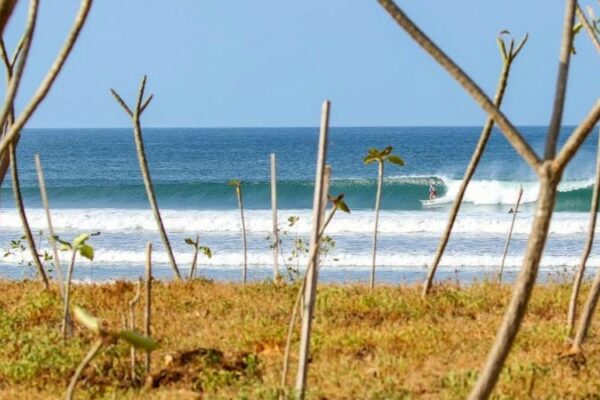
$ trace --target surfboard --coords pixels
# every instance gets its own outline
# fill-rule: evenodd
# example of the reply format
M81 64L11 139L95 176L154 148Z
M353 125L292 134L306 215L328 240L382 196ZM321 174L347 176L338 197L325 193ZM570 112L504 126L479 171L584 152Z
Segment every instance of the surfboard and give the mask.
M420 200L421 203L423 207L440 207L444 204L440 202L439 199L434 199L432 200Z

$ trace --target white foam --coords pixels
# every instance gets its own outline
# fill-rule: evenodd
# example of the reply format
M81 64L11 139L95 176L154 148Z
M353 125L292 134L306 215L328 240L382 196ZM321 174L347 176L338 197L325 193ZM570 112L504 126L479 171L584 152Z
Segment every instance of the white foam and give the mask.
M55 230L59 235L65 231L138 232L156 232L157 228L150 210L102 209L56 209L52 213ZM169 233L238 233L241 226L238 210L162 210L162 216ZM379 229L380 234L405 234L420 233L438 235L443 231L448 217L447 210L441 211L381 211ZM506 234L510 226L512 214L493 212L461 212L454 228L455 233L489 234ZM371 210L357 210L350 214L338 213L327 229L327 234L370 234L373 228L374 214ZM561 213L554 214L550 230L554 234L577 234L587 232L587 213ZM310 231L311 212L307 210L283 210L279 212L280 229L293 229L304 235ZM272 230L271 212L267 210L250 210L246 212L247 232L265 234ZM0 230L21 231L21 222L15 210L0 210ZM33 230L46 230L46 224L43 209L28 209L29 221ZM515 234L529 234L533 216L529 213L523 212L518 215L514 230ZM294 228L287 228L287 218L293 215L300 216L299 220Z

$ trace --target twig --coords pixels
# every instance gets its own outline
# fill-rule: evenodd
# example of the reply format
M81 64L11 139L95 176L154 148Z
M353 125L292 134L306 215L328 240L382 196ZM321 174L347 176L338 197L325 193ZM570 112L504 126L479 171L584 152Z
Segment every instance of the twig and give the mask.
M145 108L149 100L143 101L144 92L146 81L146 75L141 80L137 98L136 106L133 112L130 108L116 91L111 89L112 94L117 101L131 118L133 125L134 136L139 164L146 190L147 195L159 232L162 242L169 258L171 267L174 275L177 280L181 281L181 275L176 262L171 245L164 226L156 198L146 156L145 151L141 126L140 117Z
M10 142L12 142L44 99L51 88L56 78L60 72L74 45L88 16L93 0L82 0L80 8L70 31L63 46L49 71L33 96L22 112L2 138L0 142L0 155L5 153Z
M461 185L453 203L445 230L441 238L433 261L429 268L426 279L423 284L422 294L424 298L429 292L433 284L434 277L449 240L457 216L463 201L464 195L479 163L491 134L494 123L492 118L488 117L480 135L480 137L464 175ZM499 37L498 42L503 62L503 66L501 70L494 100L495 107L500 108L508 82L511 67L514 60L527 41L526 35L518 47L510 53L507 53L503 39Z
M151 334L151 321L152 299L152 242L149 241L146 246L145 283L145 300L144 327L144 334L149 338ZM151 365L151 356L150 352L145 352L145 368L146 374L149 374Z
M514 226L518 211L523 192L522 186L520 187L516 204L513 210L513 214L511 223L507 239L505 245L504 251L500 267L497 278L497 281L499 285L502 283L503 270L504 268L506 258L510 244L512 236Z
M34 34L37 18L39 0L31 0L29 10L24 36L24 47L22 52L22 56L18 59L18 62L14 70L11 65L11 77L8 83L4 103L0 112L0 127L4 127L8 117L13 109L14 100L18 91L24 69L26 64Z
M600 40L596 32L590 24L581 7L577 3L576 8L576 13L577 17L585 29L594 45L595 45L596 49L600 52Z
M568 341L572 336L575 323L577 305L577 301L587 262L593 246L600 194L600 142L597 151L597 155L595 177L591 203L587 238L578 268L575 275L568 309L567 320L567 332L566 337Z
M21 192L19 180L15 148L11 143L9 150L12 168L11 169L13 194L15 203L21 220L25 237L29 247L32 259L37 268L38 272L46 290L49 290L49 281L43 265L40 259L25 211L24 205Z
M136 290L134 297L128 302L129 307L130 325L131 332L136 330L135 317L135 307L139 301L141 293L142 279L140 278L137 285ZM131 359L130 363L131 371L131 379L133 383L137 380L136 371L136 350L134 346L130 346L130 355Z
M72 255L69 267L67 273L65 288L64 304L64 308L62 326L62 333L63 339L66 339L67 335L71 333L71 322L69 312L70 314L70 303L71 283L74 266L77 252L76 249L72 249Z
M577 127L570 136L554 160L553 167L556 171L563 171L566 166L574 156L580 147L594 127L600 118L600 100L597 100L593 107L581 123Z
M477 84L409 19L407 15L391 0L378 0L379 2L399 25L436 61L455 79L476 102L487 113L491 116L506 138L527 163L537 170L541 164L541 161L534 151L520 133L506 117L492 102Z
M270 157L271 187L271 196L272 218L272 241L273 263L273 278L274 282L277 282L279 278L279 266L278 262L279 246L278 216L277 207L277 162L275 153L271 153Z
M37 176L39 185L41 198L45 211L48 229L49 242L52 248L54 264L57 272L57 277L59 288L61 295L64 300L65 293L62 268L59 257L59 254L55 238L55 232L52 223L48 198L46 188L44 173L43 171L39 154L35 154L34 158L37 172Z
M81 374L85 368L93 359L99 352L102 348L104 343L102 339L97 339L94 343L86 355L77 368L71 380L67 390L66 396L66 400L72 400L75 388L78 380Z

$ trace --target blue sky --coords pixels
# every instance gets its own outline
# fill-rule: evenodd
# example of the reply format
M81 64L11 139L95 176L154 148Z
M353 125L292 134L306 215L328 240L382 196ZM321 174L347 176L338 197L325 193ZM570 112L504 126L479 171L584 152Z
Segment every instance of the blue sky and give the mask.
M144 117L144 126L171 127L313 126L319 122L320 103L327 98L332 101L332 126L481 125L486 117L472 101L391 19L374 0L306 0L298 2L275 0L238 1L192 0L159 1L155 0L96 0L81 39L52 91L28 126L33 127L128 127L128 120L108 93L111 86L132 102L142 73L149 76L148 90L156 96ZM501 63L495 41L498 32L507 28L518 37L529 31L530 40L514 65L503 109L516 125L546 125L550 117L565 2L507 0L401 1L397 3L489 93L494 91ZM58 51L79 5L76 0L43 2L31 56L17 105L19 109L34 90ZM577 38L578 55L573 58L564 123L575 124L586 114L597 97L600 84L600 58L584 33ZM27 1L22 1L5 34L9 49L16 43L24 23Z

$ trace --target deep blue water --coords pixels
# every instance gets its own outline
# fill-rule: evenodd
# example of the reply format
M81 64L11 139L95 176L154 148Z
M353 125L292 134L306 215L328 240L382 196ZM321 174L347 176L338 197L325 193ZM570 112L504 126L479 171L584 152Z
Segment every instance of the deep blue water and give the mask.
M250 240L250 263L256 271L268 271L271 258L269 244L265 239L271 227L269 172L269 153L276 153L278 160L278 190L281 228L288 231L288 243L296 235L305 236L309 230L318 128L254 128L206 129L144 129L144 138L151 171L158 199L180 263L187 266L192 253L183 240L199 232L203 242L213 248L215 257L200 261L213 270L229 274L239 269L241 259L239 214L234 191L226 182L231 178L242 179ZM420 275L429 262L447 218L447 212L480 133L480 127L357 128L331 128L328 161L333 170L332 194L344 193L352 211L350 215L337 215L328 232L336 241L336 247L324 263L336 277L349 270L348 277L368 271L377 173L376 165L363 165L362 159L370 147L394 146L394 152L404 159L406 167L386 166L379 262L387 270ZM93 265L101 271L95 275L106 279L134 275L143 262L143 246L148 239L155 242L157 264L165 266L166 256L161 248L148 205L140 173L131 129L46 129L24 131L18 152L21 181L31 222L36 230L46 230L32 156L39 152L44 167L55 224L59 235L67 238L81 231L101 231L101 235L94 240L98 253ZM449 273L458 269L474 273L491 271L497 266L511 218L507 211L515 202L519 186L524 186L523 211L517 220L514 243L508 260L509 268L518 268L532 218L533 205L537 196L536 177L499 132L495 130L468 193L442 267ZM594 132L586 142L564 176L547 253L541 265L547 269L570 268L578 259L586 227L598 138ZM0 247L20 235L20 223L13 209L9 178L0 190ZM521 127L521 131L540 154L545 140L545 127ZM24 254L0 259L12 276L28 257ZM423 207L431 181L435 183L441 198L434 207ZM286 228L286 218L292 215L300 216L298 226ZM572 128L564 128L561 134L562 144ZM591 265L599 263L594 252Z

